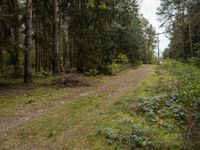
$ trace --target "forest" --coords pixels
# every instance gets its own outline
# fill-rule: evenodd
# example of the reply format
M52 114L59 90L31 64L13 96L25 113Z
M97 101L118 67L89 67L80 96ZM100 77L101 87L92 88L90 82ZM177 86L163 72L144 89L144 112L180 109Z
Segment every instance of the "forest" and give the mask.
M200 0L150 0L0 0L0 136L0 150L44 150L165 150L200 150ZM143 7L155 8L159 28L152 21L151 12L147 12L147 16L141 11ZM161 34L169 40L169 45L163 49L163 40ZM154 3L160 5L152 7Z
M1 74L8 73L16 77L22 75L25 83L29 83L33 82L34 75L38 73L59 75L58 74L74 72L87 73L96 75L100 73L107 74L111 74L120 69L120 63L129 63L134 66L143 63L151 63L154 58L154 54L153 50L156 43L156 38L155 31L151 24L137 12L139 8L137 1L116 1L74 0L64 1L52 0L51 2L43 0L29 1L21 1L17 0L7 1L2 0L1 5L1 41L0 54Z

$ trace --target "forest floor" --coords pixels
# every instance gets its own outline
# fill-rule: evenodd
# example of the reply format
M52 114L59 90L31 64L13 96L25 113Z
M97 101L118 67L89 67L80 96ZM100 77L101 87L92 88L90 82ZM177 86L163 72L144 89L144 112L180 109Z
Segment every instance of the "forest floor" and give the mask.
M131 91L135 91L144 81L151 77L155 66L151 65L144 65L134 70L130 70L113 77L93 78L94 82L91 86L70 88L61 88L47 85L31 88L20 86L16 83L7 87L4 80L1 87L0 100L0 135L1 133L0 142L0 149L76 149L93 149L94 147L102 149L97 142L93 142L93 137L98 130L99 125L103 122L109 113L112 106Z

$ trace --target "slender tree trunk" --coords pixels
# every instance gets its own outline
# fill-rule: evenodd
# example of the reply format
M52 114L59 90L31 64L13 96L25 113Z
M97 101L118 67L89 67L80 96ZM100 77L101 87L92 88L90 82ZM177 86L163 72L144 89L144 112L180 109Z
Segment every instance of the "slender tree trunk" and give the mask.
M38 30L39 20L38 15L38 11L36 8L35 13L35 72L38 72L39 68L38 70L38 61L39 47L39 34ZM39 1L37 0L36 3L38 5L39 5Z
M15 45L16 43L15 48L15 61L14 64L15 62L14 67L14 74L17 75L19 74L19 41L20 31L19 26L16 26L15 29Z
M52 1L54 2L53 7L54 5L54 23L53 21L54 29L54 44L53 59L53 68L54 74L59 74L59 43L58 39L59 41L58 37L59 39L58 30L58 25L59 21L58 12L58 1L56 0Z
M39 53L38 51L39 59L39 71L43 70L42 69L42 53L43 49L42 51L43 47L43 24L42 19L39 26Z
M182 47L183 45L182 50L182 54L184 59L186 59L185 50L185 34L183 29L182 31Z
M52 42L51 39L52 36L50 32L52 28L52 24L51 23L50 18L48 18L49 27L48 34L48 38L49 48L50 50L52 46L51 45ZM52 65L51 67L52 61L52 56L51 58L52 52L53 51L48 51L48 66L49 70L52 70Z
M74 64L73 56L75 55L73 55L74 49L73 41L71 38L69 41L69 63L70 73L72 71Z
M3 73L4 69L2 68L4 67L3 62L3 49L1 45L0 46L0 73L4 74ZM2 42L3 40L3 30L0 30L0 44L2 44L1 40ZM2 29L3 28L1 22L0 23L0 28ZM1 12L0 11L0 13L1 13Z
M26 14L25 31L25 58L24 75L24 83L31 83L33 82L32 77L32 65L31 56L32 40L32 0L27 0L26 3L27 14Z
M3 50L1 46L0 47L0 71L3 75L4 70L3 67L4 67L3 62Z
M69 69L70 60L69 55L69 33L68 29L69 25L68 26L69 18L68 16L67 19L66 19L64 27L65 27L64 30L65 31L63 37L63 50L64 58L63 62L64 60L64 65L65 71L68 71Z
M148 39L147 48L147 64L150 64L150 53L149 55L150 49L150 39Z
M17 75L19 74L19 44L20 30L19 15L19 4L18 0L15 0L15 5L16 15L16 19L15 32L15 36L14 34L15 38L15 55L14 74Z
M39 49L38 38L39 37L38 34L38 24L36 20L36 31L35 44L35 70L37 73L38 69L38 53ZM37 17L36 18L37 20Z
M147 64L147 59L148 55L147 57L148 45L148 40L147 42L147 47L145 44L145 64Z

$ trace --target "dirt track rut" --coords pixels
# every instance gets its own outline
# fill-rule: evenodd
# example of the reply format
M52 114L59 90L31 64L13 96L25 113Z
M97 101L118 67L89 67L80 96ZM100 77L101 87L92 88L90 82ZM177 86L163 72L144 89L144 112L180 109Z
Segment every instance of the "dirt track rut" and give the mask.
M134 70L132 70L118 76L116 76L106 82L95 87L91 86L79 91L75 93L71 93L68 97L64 97L60 100L55 103L52 108L40 108L32 110L29 111L15 118L12 118L7 121L0 122L0 133L3 133L7 131L25 123L31 120L35 119L41 115L54 109L57 107L62 107L62 106L72 102L78 98L83 97L85 97L102 94L106 94L110 97L111 101L111 103L131 88L137 88L139 84L140 83L146 79L151 73L154 67L153 65L144 65ZM83 125L78 125L74 128L79 128L78 126L85 126ZM72 133L68 133L69 136Z

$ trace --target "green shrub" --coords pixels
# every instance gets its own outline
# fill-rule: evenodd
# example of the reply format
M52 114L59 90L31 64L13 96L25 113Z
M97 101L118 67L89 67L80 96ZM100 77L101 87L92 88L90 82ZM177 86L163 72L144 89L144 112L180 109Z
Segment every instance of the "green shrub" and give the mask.
M163 67L173 74L173 75L178 77L180 84L178 88L177 86L177 91L179 96L178 98L183 104L183 108L186 112L186 117L187 119L185 123L186 123L188 127L191 127L186 131L185 135L187 135L186 140L186 145L187 149L198 149L200 146L199 142L200 140L200 129L200 69L194 66L194 65L190 65L175 61L166 61ZM190 60L191 64L194 64L197 58L193 58L191 59ZM178 107L177 110L179 109Z
M108 65L107 68L108 74L112 75L116 75L117 74L122 70L121 65L122 64L111 63L113 64Z
M175 92L168 95L161 96L147 97L139 97L129 101L127 108L126 106L125 110L129 112L127 113L134 114L135 111L138 115L144 115L151 120L148 121L152 122L151 121L155 122L157 117L161 118L159 119L164 119L171 118L179 120L184 120L186 112L184 111L184 107L182 102L179 98L179 96L177 92ZM133 106L131 105L134 101L134 105Z
M118 134L114 131L112 130L114 129L109 128L105 128L107 129L100 130L98 133L106 138L108 144L116 144L120 141L119 138L120 135Z
M99 72L96 68L92 68L88 70L85 74L89 76L95 76L99 74Z
M115 145L118 147L126 147L130 145L131 147L129 148L148 148L152 147L153 141L152 143L152 139L154 132L154 130L149 128L145 128L138 124L133 124L135 125L132 125L130 133L124 134L116 130L115 132L113 129L109 128L101 130L98 133L103 136L104 136L108 144Z
M129 62L128 57L124 54L120 53L116 56L115 61L116 63L123 64L128 64Z
M200 68L200 58L198 57L191 57L193 58L189 58L188 60L190 64L196 66Z
M126 137L126 144L136 145L134 147L146 148L150 147L148 148L152 147L152 142L153 130L149 128L145 128L142 126L140 126L136 124L132 126L132 130L131 134Z

